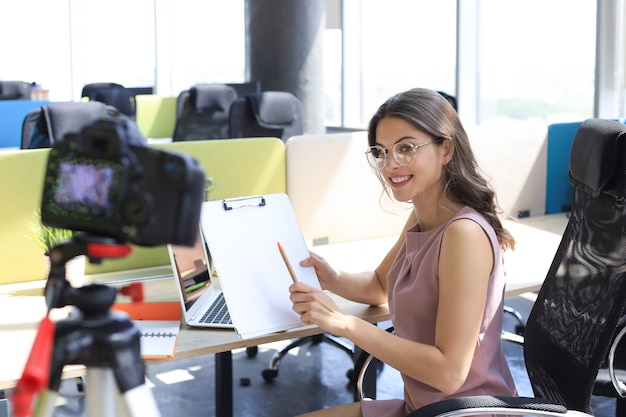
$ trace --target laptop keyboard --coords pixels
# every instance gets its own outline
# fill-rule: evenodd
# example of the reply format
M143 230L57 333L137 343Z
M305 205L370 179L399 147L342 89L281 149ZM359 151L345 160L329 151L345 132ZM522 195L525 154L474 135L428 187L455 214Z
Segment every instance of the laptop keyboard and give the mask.
M200 320L200 322L205 323L213 323L228 324L232 324L231 318L224 299L223 293L220 293L217 298L210 307L205 313Z

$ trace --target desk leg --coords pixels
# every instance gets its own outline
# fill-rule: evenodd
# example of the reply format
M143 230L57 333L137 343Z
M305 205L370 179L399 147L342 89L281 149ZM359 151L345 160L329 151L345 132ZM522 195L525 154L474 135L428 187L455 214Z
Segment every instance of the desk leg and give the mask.
M233 378L232 355L231 351L216 353L215 356L215 406L216 416L223 417L233 417Z

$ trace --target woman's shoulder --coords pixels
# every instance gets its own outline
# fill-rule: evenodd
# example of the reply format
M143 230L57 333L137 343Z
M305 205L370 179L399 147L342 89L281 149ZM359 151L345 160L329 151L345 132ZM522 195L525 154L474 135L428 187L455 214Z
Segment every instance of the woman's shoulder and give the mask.
M472 237L478 238L487 237L492 243L492 245L496 245L498 241L494 228L492 226L484 216L476 210L468 206L465 206L451 219L446 226L444 232L446 236L463 240L470 241Z
M455 223L460 220L468 220L461 223L465 224L473 222L479 224L483 229L494 230L486 218L479 212L475 209L469 206L463 206L456 214L448 223L447 227Z

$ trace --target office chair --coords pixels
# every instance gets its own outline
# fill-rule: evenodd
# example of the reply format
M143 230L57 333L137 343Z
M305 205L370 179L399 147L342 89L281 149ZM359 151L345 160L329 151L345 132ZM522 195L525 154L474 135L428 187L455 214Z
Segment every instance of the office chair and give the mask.
M198 84L180 93L177 99L177 114L175 128L172 141L204 140L211 139L224 139L229 137L229 112L232 104L238 97L236 90L232 87L224 84Z
M32 84L22 81L0 81L0 100L27 100L31 99L31 92Z
M89 102L66 102L52 103L30 111L25 117L22 124L21 149L48 148L58 141L62 140L67 134L80 132L84 127L105 117L113 119L124 116L116 108L97 101ZM131 128L136 128L136 124L131 122Z
M258 93L249 94L234 101L230 108L229 123L229 138L276 137L285 141L291 137L303 133L303 127L302 106L300 100L294 95L288 92L280 91L266 91Z
M112 106L118 109L119 111L134 120L136 113L135 96L132 91L117 83L105 83L92 83L84 86L81 93L81 97L85 97L92 101L98 101Z
M97 82L95 83L89 83L84 85L81 92L81 96L89 99L93 101L95 93L99 90L106 88L124 88L124 86L120 84L112 82Z
M598 371L620 339L615 337L626 303L626 125L609 120L589 119L582 123L577 132L570 151L569 179L573 186L572 212L560 244L527 321L523 337L503 332L503 340L521 344L524 349L524 360L535 398L493 396L461 397L429 404L410 413L409 417L420 417L440 415L494 414L546 416L564 415L569 410L577 410L579 415L592 415L591 399ZM367 367L363 367L358 372L360 382ZM615 381L616 386L624 387L623 383Z

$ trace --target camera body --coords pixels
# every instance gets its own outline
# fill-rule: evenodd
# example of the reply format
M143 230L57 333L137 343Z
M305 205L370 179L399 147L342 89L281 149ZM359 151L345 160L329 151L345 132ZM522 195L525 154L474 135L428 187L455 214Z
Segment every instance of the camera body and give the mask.
M204 170L194 158L188 155L167 151L158 150L148 147L135 125L127 119L121 118L115 120L102 120L87 126L78 134L67 136L52 147L47 163L41 209L41 222L49 226L85 232L143 246L156 246L170 243L191 246L195 243L203 198L205 179Z

